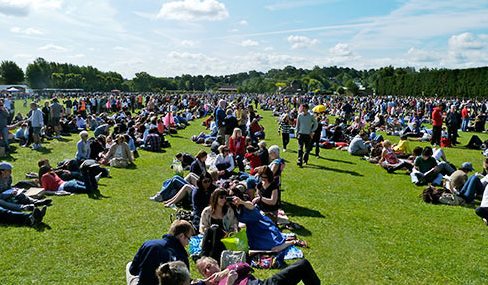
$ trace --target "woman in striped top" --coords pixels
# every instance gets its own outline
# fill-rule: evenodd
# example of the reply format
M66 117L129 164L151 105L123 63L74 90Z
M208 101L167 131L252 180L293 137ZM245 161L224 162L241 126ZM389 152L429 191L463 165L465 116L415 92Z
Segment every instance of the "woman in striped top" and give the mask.
M283 145L283 151L286 152L286 148L290 140L291 122L291 121L288 114L286 114L282 119L280 122L279 126L278 133L281 134Z

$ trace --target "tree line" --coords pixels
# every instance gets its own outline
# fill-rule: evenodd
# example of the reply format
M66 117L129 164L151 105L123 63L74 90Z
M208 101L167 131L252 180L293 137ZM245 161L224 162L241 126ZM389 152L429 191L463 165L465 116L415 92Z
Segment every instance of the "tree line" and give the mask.
M8 84L27 83L32 89L53 88L59 88L63 89L78 88L88 91L109 91L113 90L150 92L167 91L214 91L221 87L233 86L237 88L238 92L267 93L275 93L293 86L293 92L312 92L321 94L346 93L355 95L360 94L369 94L403 96L477 97L485 96L488 90L488 67L464 69L430 69L424 68L417 71L413 67L397 68L390 66L377 69L361 70L345 67L322 67L316 66L311 69L306 69L287 66L282 69L271 69L266 72L252 71L220 76L183 74L175 77L157 77L144 72L138 72L133 79L126 79L120 74L116 72L103 72L92 66L79 66L67 63L48 62L42 58L38 58L28 65L25 72L13 61L3 61L0 65L0 83Z

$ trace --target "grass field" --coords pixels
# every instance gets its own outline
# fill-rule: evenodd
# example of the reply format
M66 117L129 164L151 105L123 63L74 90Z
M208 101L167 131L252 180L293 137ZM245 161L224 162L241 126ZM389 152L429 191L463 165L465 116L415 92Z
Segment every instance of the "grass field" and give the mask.
M423 188L413 186L404 171L389 175L379 167L337 150L321 150L322 159L311 157L309 165L301 169L295 165L297 141L292 139L288 152L281 154L288 162L283 175L283 194L284 208L291 220L305 227L296 233L311 245L303 253L311 262L324 284L486 284L488 280L487 228L475 214L473 208L463 207L437 206L424 203L419 196ZM165 153L152 153L141 151L141 157L136 160L137 169L111 169L112 179L101 179L100 189L104 197L97 200L81 195L66 197L54 197L54 206L48 209L44 225L38 229L13 226L0 226L2 234L0 272L1 284L125 284L125 266L145 240L159 238L168 228L170 222L169 215L175 211L147 199L159 190L162 182L174 174L169 167L175 154L180 151L195 153L202 148L189 140L190 136L201 131L200 122L193 122L191 126L169 139L172 145ZM6 159L14 165L14 182L23 179L26 172L37 171L37 159L47 157L53 162L74 156L78 137L74 135L63 142L53 141L45 145L44 153L21 148ZM479 151L457 147L446 149L447 158L458 166L464 161L471 161L476 169L480 172L483 158ZM281 145L276 129L275 119L270 113L261 111L266 129L268 145L275 144ZM270 276L272 271L257 271L256 275L262 277ZM472 134L462 133L461 141L464 145ZM199 277L192 263L192 276ZM488 139L483 133L481 139Z

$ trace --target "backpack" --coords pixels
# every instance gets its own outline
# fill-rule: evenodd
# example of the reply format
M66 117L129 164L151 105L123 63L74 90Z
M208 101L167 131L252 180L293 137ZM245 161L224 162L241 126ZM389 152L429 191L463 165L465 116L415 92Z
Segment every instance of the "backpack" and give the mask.
M423 191L421 195L424 202L434 204L440 204L440 202L439 200L443 194L443 193L447 191L446 189L442 188L440 188L438 189L432 186L430 186L423 190Z

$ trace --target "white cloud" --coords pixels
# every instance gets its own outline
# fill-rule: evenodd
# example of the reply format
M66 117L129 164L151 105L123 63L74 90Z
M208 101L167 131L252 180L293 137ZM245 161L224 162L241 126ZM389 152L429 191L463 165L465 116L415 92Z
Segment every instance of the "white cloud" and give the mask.
M13 27L9 30L13 33L23 34L28 35L42 35L45 34L41 31L37 29L33 28L27 28L23 29L19 27Z
M441 56L437 53L436 52L419 49L413 47L408 50L407 55L407 56L410 61L424 63L430 63L437 62L440 60Z
M334 56L347 57L351 56L352 54L352 52L348 44L344 43L337 43L335 46L329 49L330 54Z
M474 35L471 33L462 33L462 34L450 36L448 44L450 49L458 50L471 49L481 49L487 46L487 41L483 41L482 37L478 37Z
M240 44L241 46L246 47L251 47L258 46L259 44L259 42L253 40L247 39L249 40L243 40Z
M52 44L48 44L38 48L39 50L50 51L62 52L67 51L67 49L61 46L56 45Z
M240 22L239 20L239 25L244 26L248 25L248 22L245 20L241 20Z
M206 61L213 61L216 59L207 56L201 53L197 53L181 52L173 51L168 54L169 59L170 58L175 59L189 60Z
M195 47L197 44L197 42L192 40L181 40L179 44L183 47Z
M311 47L315 45L319 42L317 39L312 39L308 37L304 36L292 35L290 35L287 39L290 44L292 45L292 49L306 48Z
M157 17L164 19L184 21L199 21L203 20L214 21L225 19L229 17L229 13L224 4L216 0L181 0L179 1L173 1L164 3L161 8Z

